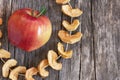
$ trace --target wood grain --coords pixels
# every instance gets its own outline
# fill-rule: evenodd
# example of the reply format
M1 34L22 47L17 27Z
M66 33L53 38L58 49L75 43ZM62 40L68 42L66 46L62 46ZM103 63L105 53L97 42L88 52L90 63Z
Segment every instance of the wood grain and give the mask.
M43 79L38 75L34 76L35 80L120 80L120 33L120 0L71 0L71 5L75 8L79 8L85 13L79 17L77 18L80 20L81 24L78 29L79 30L72 32L74 33L78 31L82 32L83 36L81 41L73 45L69 45L69 49L73 49L74 53L72 58L70 59L62 59L58 60L63 63L63 67L61 71L56 71L49 67L47 69L50 73L49 77ZM54 49L57 52L56 44L60 41L57 35L57 34L60 29L64 29L62 25L61 26L62 20L66 20L71 21L71 18L65 15L61 12L61 5L56 4L54 0L0 0L0 15L3 19L3 25L0 26L0 28L3 32L3 36L0 40L2 43L2 48L3 48L10 51L12 56L12 58L14 58L18 61L18 65L22 65L27 67L28 68L35 66L37 66L41 60L46 58L48 50ZM52 35L49 41L46 45L39 49L31 52L29 53L17 48L10 44L7 37L7 22L9 18L9 17L14 11L19 9L22 8L30 8L34 9L39 10L42 5L44 5L47 9L48 10L46 14L50 19L52 23L53 30L52 31ZM3 64L0 60L0 80L10 80L6 78L4 78L2 76L1 72L2 73L1 69ZM24 76L19 76L19 80L25 80Z
M119 76L120 69L117 67L119 67L118 64L120 64L120 63L117 58L119 57L117 57L120 53L119 51L118 53L120 46L120 41L119 43L120 37L119 33L120 29L120 11L119 13L120 7L120 3L119 5L120 1L118 0L97 0L93 2L93 6L91 7L93 7L92 11L93 15L92 14L93 19L94 35L94 44L95 54L95 58L96 66L95 64L96 70L96 79L99 80L119 80L120 78L120 74Z
M93 33L93 29L94 29L92 25L92 16L91 18L92 14L92 9L91 5L92 7L92 2L89 0L84 0L84 1L82 0L81 2L81 6L83 10L84 14L83 13L81 22L82 23L81 27L83 35L82 41L82 45L81 48L82 46L81 61L81 69L80 76L80 80L96 80L95 77L95 71L94 64L95 66L94 55L94 44L93 46L94 42L93 43L94 39L93 41L94 38Z

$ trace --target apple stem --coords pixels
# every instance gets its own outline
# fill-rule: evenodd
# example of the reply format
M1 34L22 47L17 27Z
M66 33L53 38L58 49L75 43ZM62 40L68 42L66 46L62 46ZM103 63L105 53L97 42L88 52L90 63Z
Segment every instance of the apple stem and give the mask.
M38 17L45 14L47 10L43 5L40 10L40 13L35 17Z

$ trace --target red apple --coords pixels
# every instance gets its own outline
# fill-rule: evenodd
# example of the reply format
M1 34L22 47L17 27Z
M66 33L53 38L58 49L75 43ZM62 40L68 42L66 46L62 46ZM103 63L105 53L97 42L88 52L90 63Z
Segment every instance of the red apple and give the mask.
M33 13L33 10L28 8L23 8L25 9L21 9L14 12L10 17L8 21L8 38L11 43L12 44L26 51L32 51L39 48L45 44L49 39L51 35L52 29L51 23L49 19L49 18L44 15L37 16L40 14L38 11L34 11Z

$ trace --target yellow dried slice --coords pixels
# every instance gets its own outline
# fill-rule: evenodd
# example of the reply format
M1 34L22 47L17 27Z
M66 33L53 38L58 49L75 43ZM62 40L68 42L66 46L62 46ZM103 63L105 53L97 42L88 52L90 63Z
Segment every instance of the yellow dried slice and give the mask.
M0 31L0 38L2 38L2 34L3 36L1 29Z
M45 77L49 76L49 72L46 70L45 69L49 64L48 65L48 61L49 60L45 59L41 61L38 66L39 74L42 75L40 76L44 78Z
M4 49L0 49L0 58L10 58L11 56L10 52L8 52L8 51Z
M31 67L33 68L28 68L30 69L26 70L26 72L25 76L26 80L35 80L33 77L33 75L37 75L38 70L34 67Z
M56 0L56 3L59 4L65 4L71 1L69 0Z
M26 71L26 67L22 66L19 66L17 67L10 72L9 78L12 80L18 80L18 74L21 73L25 73Z
M71 35L67 32L63 30L60 30L58 33L59 38L64 42L66 43L73 44L81 40L82 34L83 33L78 32L72 35Z
M1 17L0 20L0 25L2 25L3 21Z
M2 69L2 73L3 77L8 77L9 73L11 67L13 67L17 65L17 61L14 59L10 59L7 61L6 62L3 66Z
M71 17L79 17L83 12L78 8L76 8L74 9L70 7L72 6L68 5L62 5L62 12L67 15Z
M63 20L62 24L66 30L71 31L75 31L78 27L80 23L78 19L75 19L71 25L68 21L64 20Z
M67 59L72 57L73 51L71 50L65 52L64 49L64 48L63 44L59 42L57 46L57 48L59 52L59 53L63 58Z
M0 46L1 48L2 44L0 41Z
M62 68L62 64L57 62L58 55L57 54L57 53L52 50L49 50L48 54L47 58L48 56L48 62L51 67L56 70L61 70Z

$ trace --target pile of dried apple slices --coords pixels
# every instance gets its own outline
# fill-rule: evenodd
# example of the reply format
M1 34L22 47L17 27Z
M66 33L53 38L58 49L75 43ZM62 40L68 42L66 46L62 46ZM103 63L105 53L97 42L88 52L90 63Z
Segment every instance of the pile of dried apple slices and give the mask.
M6 51L8 50L0 49L0 56L1 60L5 63L4 64L2 68L2 73L3 77L8 77L12 80L18 80L18 76L22 74L20 73L24 74L26 80L36 80L31 76L36 75L37 75L38 72L42 78L44 78L50 75L49 74L49 73L45 68L49 66L54 69L57 70L61 70L62 68L62 63L58 62L57 60L61 57L67 59L72 57L73 51L71 50L65 50L64 45L60 42L57 44L58 54L53 50L49 50L48 52L47 59L42 60L37 67L33 67L28 69L27 70L25 66L17 66L16 68L17 62L15 59L8 59L6 62L2 59L5 58L10 58L11 56L10 52ZM68 21L64 20L62 22L63 27L68 31L62 30L61 29L58 33L58 35L61 41L67 44L73 44L81 40L82 34L83 33L78 32L74 34L71 34L71 32L76 30L80 24L79 20L78 19L74 19L70 24ZM74 8L74 10L70 4L70 0L56 0L56 3L61 4L62 4L62 12L66 15L72 18L77 17L79 17L83 12L78 8ZM0 19L0 26L2 23L2 19ZM2 37L2 33L0 30L0 37Z

